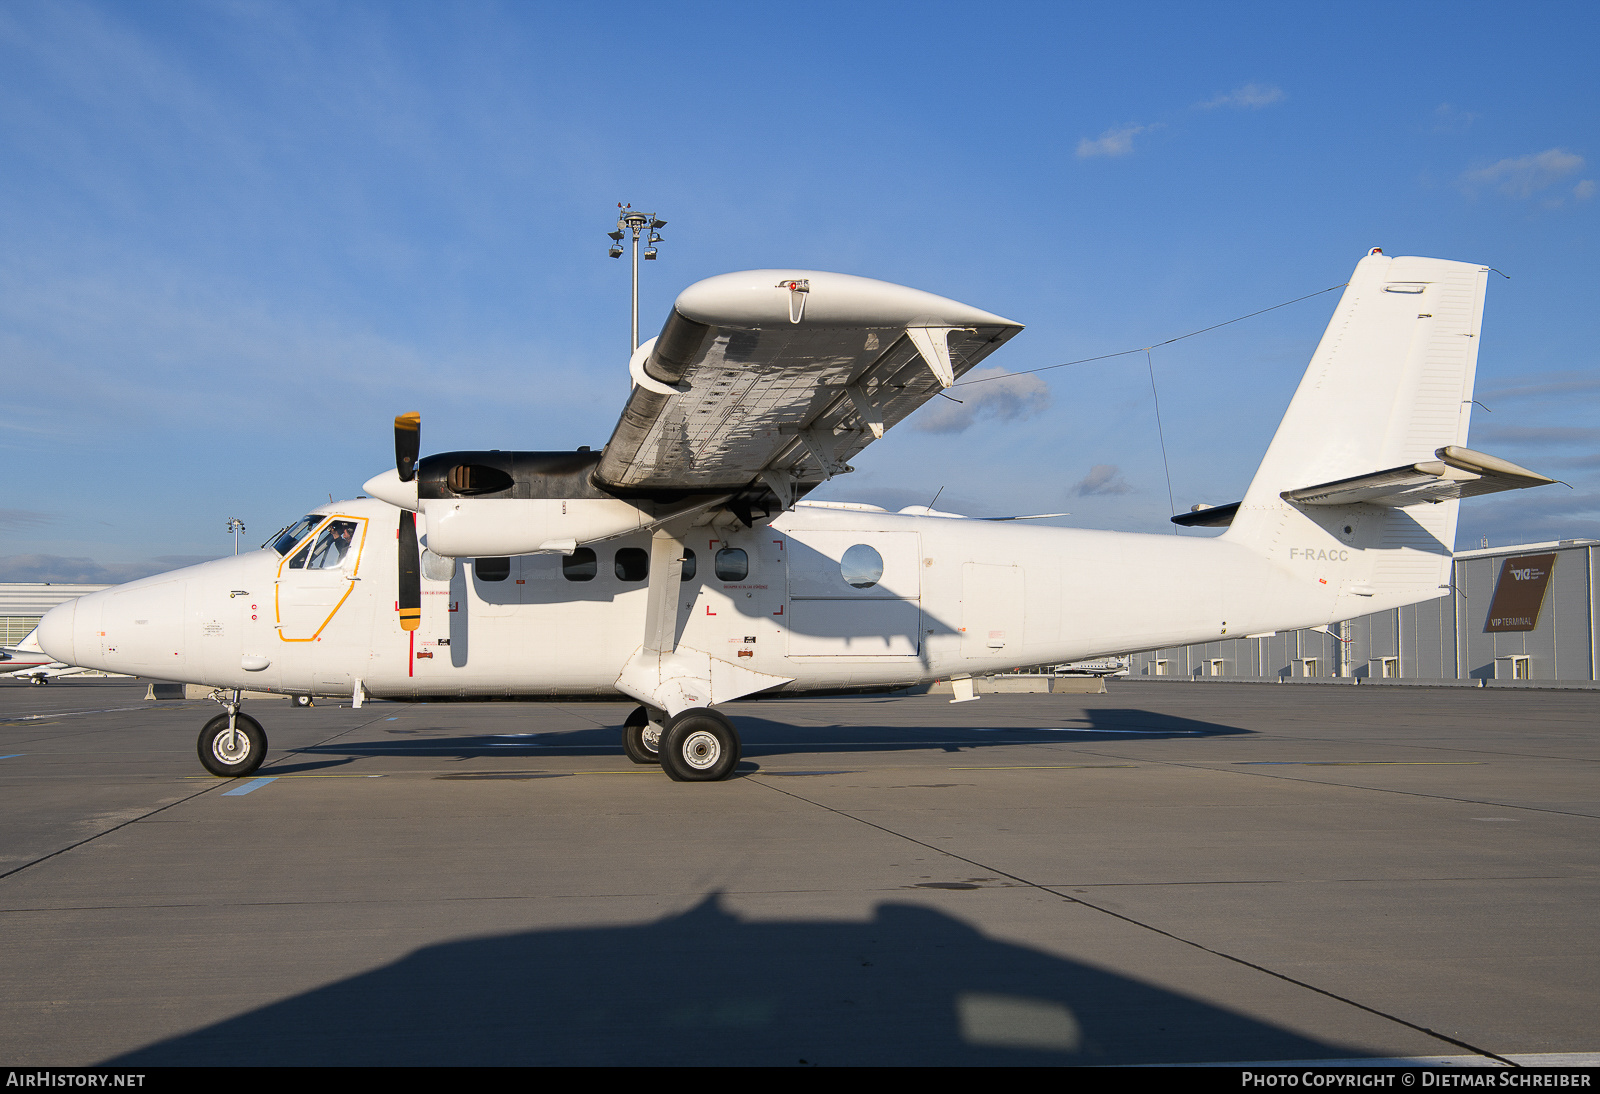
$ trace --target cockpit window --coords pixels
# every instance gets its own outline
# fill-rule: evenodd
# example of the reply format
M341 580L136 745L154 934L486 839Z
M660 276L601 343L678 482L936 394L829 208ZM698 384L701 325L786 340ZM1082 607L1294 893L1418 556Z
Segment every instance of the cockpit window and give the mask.
M311 514L289 526L273 537L265 546L269 546L281 556L287 555L291 549L324 519L323 515Z
M356 528L356 521L334 520L329 523L309 549L300 551L290 563L290 569L334 569L339 567L351 548Z

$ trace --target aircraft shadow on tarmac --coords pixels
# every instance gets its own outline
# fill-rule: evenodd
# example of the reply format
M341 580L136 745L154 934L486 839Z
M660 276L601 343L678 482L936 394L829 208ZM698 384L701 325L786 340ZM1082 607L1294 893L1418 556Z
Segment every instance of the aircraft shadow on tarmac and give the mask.
M695 908L649 925L526 932L430 945L386 966L105 1061L104 1066L327 1064L354 1065L978 1065L1331 1059L1370 1054L1320 1042L1187 996L1087 965L987 937L957 918L918 905L881 903L870 921L764 921L739 918L713 893Z
M746 758L789 755L938 750L952 752L1037 743L1084 744L1142 739L1195 738L1249 734L1251 730L1134 708L1073 709L1037 728L1004 723L995 725L927 726L852 724L833 726L800 725L744 715L745 707L734 707L730 713L741 735ZM358 758L429 756L444 759L480 759L515 756L524 760L533 755L614 756L621 752L620 725L547 733L449 736L449 724L432 727L382 730L383 739L311 746L292 750L289 758L268 764L263 774L281 774L347 764ZM439 721L449 723L449 714L442 714Z

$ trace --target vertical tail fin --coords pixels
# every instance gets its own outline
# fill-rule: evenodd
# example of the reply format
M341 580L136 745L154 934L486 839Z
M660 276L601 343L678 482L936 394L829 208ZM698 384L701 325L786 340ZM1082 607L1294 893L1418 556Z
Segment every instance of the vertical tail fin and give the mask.
M1428 460L1443 446L1464 446L1468 432L1487 268L1479 265L1414 257L1390 258L1375 251L1360 261L1228 532L1229 539L1288 562L1291 542L1301 547L1379 549L1368 576L1351 579L1352 585L1395 592L1435 590L1444 577L1456 534L1457 500L1395 508L1365 506L1313 508L1292 506L1280 493Z

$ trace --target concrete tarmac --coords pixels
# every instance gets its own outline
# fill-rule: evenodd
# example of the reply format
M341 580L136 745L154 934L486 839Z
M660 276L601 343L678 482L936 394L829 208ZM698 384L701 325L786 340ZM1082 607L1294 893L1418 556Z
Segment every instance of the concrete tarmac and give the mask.
M1444 1057L1484 1062L1600 1051L1595 1010L1600 969L1600 692L1112 683L1107 695L992 695L954 706L940 696L779 700L727 707L746 743L738 776L720 784L678 784L622 755L619 728L630 704L247 705L273 744L258 780L211 779L198 765L194 740L213 703L142 700L142 682L0 686L0 1064L33 1066L87 1064L1105 1064Z

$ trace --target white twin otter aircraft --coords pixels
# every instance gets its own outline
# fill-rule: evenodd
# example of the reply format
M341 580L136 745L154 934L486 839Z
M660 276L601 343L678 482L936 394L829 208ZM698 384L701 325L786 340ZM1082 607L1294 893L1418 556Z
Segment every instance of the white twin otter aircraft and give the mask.
M639 347L629 364L635 387L604 450L447 452L419 459L419 415L396 419L396 467L367 482L368 497L318 507L256 551L125 584L59 606L42 619L38 643L65 664L217 687L225 709L200 734L199 759L217 776L250 775L268 750L260 724L239 709L239 690L382 699L630 697L640 703L623 730L627 755L686 782L728 778L741 756L738 732L718 707L746 696L882 690L950 677L958 700L972 697L972 675L1337 621L1446 594L1460 498L1553 481L1466 447L1487 267L1372 252L1360 262L1243 501L1174 518L1228 529L1208 539L997 523L917 508L891 513L870 505L800 499L1021 330L1019 323L927 293L854 275L764 269L709 278L681 293L659 336Z

